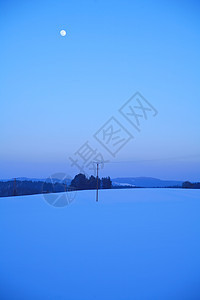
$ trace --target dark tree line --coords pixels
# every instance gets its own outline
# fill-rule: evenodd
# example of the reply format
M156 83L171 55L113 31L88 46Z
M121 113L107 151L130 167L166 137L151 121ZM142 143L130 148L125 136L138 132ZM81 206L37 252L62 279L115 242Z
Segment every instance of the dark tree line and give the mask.
M53 184L49 182L37 181L22 181L18 180L14 181L14 180L4 182L0 182L0 197L11 196L28 195L44 193L64 192L65 190L65 184L56 182Z
M0 181L0 197L12 196L29 195L45 193L50 193L63 192L73 190L85 190L96 189L97 185L97 178L91 175L88 179L84 174L77 174L71 182L70 186L67 186L65 182L60 182L38 181L31 181L27 180L23 181L20 180ZM106 177L98 180L98 189L108 189L112 187L112 183L110 177Z
M74 178L71 182L71 184L67 186L65 182L56 182L52 183L47 181L28 181L30 180L22 181L20 180L0 181L0 197L13 196L28 195L45 193L49 193L64 192L68 190L91 190L97 188L97 177L91 176L88 178L83 174L80 173L74 177ZM98 180L98 189L112 189L112 182L110 177L104 177ZM200 182L194 183L188 182L190 181L186 181L182 183L182 188L191 189L200 189ZM113 188L125 188L120 186L118 187L117 186Z
M78 190L85 190L96 189L97 187L97 177L91 176L88 178L83 174L79 173L81 174L76 175L72 181L70 187ZM110 178L111 177L103 177L102 179L98 178L98 188L101 189L111 189L112 187L112 182Z
M194 183L188 182L190 181L185 181L184 183L183 181L182 188L195 189L200 189L200 182Z

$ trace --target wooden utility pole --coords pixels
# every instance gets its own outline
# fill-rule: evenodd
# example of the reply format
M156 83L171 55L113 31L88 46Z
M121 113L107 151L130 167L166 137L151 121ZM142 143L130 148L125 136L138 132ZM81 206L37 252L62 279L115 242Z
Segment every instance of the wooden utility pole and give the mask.
M67 180L65 180L65 193L67 190Z
M99 182L98 177L99 163L97 161L96 165L97 163L97 185L96 196L96 200L98 203L98 186Z

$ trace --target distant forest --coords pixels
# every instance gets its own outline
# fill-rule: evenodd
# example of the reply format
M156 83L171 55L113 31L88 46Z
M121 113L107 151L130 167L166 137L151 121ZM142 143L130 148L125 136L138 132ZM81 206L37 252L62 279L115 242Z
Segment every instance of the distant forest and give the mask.
M196 189L200 189L200 182L194 183L188 182L190 181L185 181L184 183L183 181L182 188Z
M56 182L56 178L52 183L48 180L44 181L18 180L0 181L0 197L14 196L27 195L52 193L65 192L75 190L92 190L97 188L97 177L91 176L88 178L83 174L80 173L74 177L71 183L66 184L66 182L58 180ZM117 189L130 188L137 188L137 186L116 186L118 185L113 186L110 177L103 177L98 179L98 189L109 189L113 188ZM184 181L181 188L181 186L176 188L195 189L200 189L200 182L194 183L188 181ZM174 186L170 188L175 188Z
M29 195L46 193L50 193L65 192L75 190L88 190L97 188L97 178L91 175L88 179L84 174L77 174L68 186L65 181L59 181L54 180L54 182L50 182L49 180L45 181L17 180L4 181L0 181L0 197L12 196ZM112 189L112 182L110 177L103 177L102 179L98 178L98 189Z

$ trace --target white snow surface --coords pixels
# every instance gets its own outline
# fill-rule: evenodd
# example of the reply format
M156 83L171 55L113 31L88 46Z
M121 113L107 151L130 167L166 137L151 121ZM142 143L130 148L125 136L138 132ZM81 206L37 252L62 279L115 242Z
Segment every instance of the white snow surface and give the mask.
M49 205L41 195L0 198L0 300L7 300L39 300L63 300L144 300L195 300L200 299L200 190L172 189L147 189L100 190L99 194L99 202L95 202L95 191L81 191L77 193L75 200L64 208L56 208Z

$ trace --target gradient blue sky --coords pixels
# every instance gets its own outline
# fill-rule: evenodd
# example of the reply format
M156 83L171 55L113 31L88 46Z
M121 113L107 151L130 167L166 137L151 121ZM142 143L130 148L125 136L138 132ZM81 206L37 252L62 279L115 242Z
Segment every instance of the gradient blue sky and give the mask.
M118 116L118 110L137 90L158 109L158 115L145 123L140 134L131 130L136 139L129 142L119 153L115 159L106 154L106 158L114 162L133 161L132 163L118 163L108 164L100 175L121 176L153 176L165 179L200 180L200 137L199 130L200 120L199 116L200 108L200 6L197 1L59 1L0 1L1 67L0 77L1 83L0 97L1 101L1 117L0 178L8 178L21 176L36 177L46 177L55 172L64 172L73 175L79 170L71 167L68 159L87 139L103 152L101 147L94 142L93 135L111 116ZM67 37L61 37L59 33L62 28L67 31ZM127 123L127 129L131 129Z

